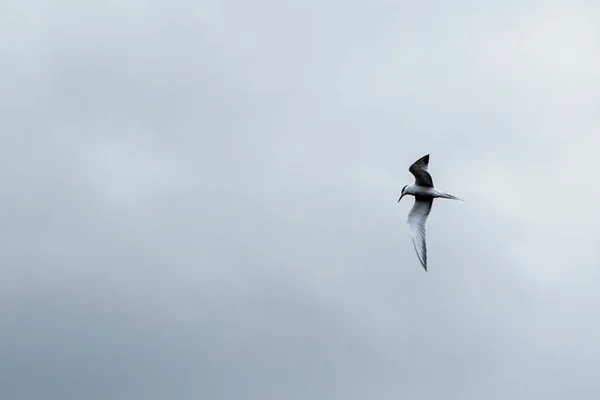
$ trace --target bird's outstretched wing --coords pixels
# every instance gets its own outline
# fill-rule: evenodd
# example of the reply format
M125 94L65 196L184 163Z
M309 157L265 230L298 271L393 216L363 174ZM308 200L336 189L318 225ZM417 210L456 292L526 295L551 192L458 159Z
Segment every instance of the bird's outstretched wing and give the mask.
M433 198L429 197L415 196L415 202L408 216L408 222L413 243L415 250L420 261L425 270L427 271L427 258L426 235L426 221L431 210L433 201Z
M434 186L432 177L428 172L429 154L424 156L415 162L409 167L409 171L414 175L415 179L415 183L420 186L432 187Z

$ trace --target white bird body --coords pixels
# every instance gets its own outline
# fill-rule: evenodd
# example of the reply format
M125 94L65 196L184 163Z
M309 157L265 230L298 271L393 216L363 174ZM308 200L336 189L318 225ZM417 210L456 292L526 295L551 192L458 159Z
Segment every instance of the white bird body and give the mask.
M411 195L415 197L415 202L408 216L408 221L410 232L415 250L423 268L427 271L426 222L432 207L434 198L441 198L459 200L463 200L454 196L436 189L433 184L433 180L428 172L429 154L414 162L409 168L409 171L415 176L415 183L410 185L406 185L402 190L398 203L406 195Z
M427 197L436 198L458 199L456 197L443 192L433 187L422 186L414 184L410 184L412 185L407 185L403 191L404 195L423 196Z

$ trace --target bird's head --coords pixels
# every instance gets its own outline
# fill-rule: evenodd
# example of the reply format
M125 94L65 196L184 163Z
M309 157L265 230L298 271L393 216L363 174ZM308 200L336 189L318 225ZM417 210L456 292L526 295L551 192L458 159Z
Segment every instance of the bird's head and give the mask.
M406 189L408 185L405 185L402 189L400 198L398 200L398 204L402 198L407 194L409 193L406 193Z

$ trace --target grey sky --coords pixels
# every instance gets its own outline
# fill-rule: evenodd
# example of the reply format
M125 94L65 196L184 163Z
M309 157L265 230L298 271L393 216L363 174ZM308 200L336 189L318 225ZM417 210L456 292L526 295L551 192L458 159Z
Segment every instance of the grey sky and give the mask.
M600 118L600 6L587 2L470 2L328 1L281 2L273 0L176 2L134 1L53 2L5 0L0 13L1 84L0 196L3 212L0 222L0 397L4 399L174 400L195 399L597 399L600 385L595 377L599 359L600 211L596 204ZM412 200L395 204L403 185L411 182L408 165L431 152L430 170L438 187L467 201L437 201L428 222L429 273L420 268L405 222Z

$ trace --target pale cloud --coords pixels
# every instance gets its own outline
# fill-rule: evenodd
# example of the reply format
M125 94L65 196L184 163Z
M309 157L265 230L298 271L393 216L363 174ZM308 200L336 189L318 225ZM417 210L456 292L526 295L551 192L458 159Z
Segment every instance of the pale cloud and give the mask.
M189 399L317 399L412 398L417 399L596 398L600 388L592 374L600 356L596 344L600 326L593 316L600 303L596 286L600 214L594 206L598 120L598 6L528 2L466 3L330 2L227 2L210 0L191 4L148 1L37 4L33 2L7 2L2 16L3 85L1 167L3 277L0 292L0 395L8 399ZM435 184L465 202L436 201L428 223L429 273L419 267L405 222L412 201L396 203L401 187L412 180L407 165L428 152Z

